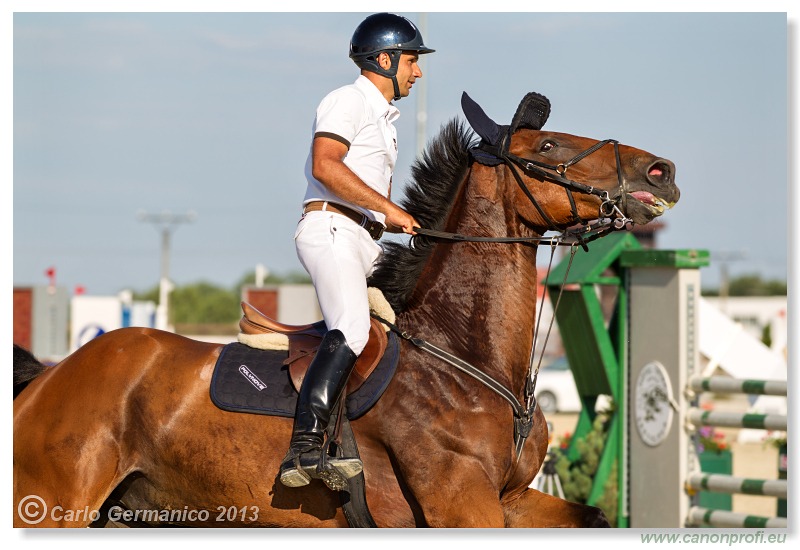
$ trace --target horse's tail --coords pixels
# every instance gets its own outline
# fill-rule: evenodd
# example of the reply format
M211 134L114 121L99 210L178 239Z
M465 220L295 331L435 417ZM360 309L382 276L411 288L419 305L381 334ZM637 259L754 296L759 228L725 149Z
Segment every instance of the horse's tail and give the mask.
M13 385L14 398L16 398L23 389L33 380L46 370L48 367L36 359L33 354L21 346L14 344L13 373L14 378Z

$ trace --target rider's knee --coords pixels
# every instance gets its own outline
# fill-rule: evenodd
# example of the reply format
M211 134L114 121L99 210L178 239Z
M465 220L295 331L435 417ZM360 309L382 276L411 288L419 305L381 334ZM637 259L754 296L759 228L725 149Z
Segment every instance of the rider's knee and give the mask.
M366 323L362 323L352 324L347 330L343 330L347 343L350 348L356 355L360 355L363 351L368 341L370 325L368 319Z

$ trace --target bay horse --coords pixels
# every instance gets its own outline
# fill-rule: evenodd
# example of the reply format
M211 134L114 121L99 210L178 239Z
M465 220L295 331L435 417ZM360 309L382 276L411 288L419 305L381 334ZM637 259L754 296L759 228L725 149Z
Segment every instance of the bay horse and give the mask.
M13 400L14 525L20 527L86 527L111 495L131 510L190 511L171 523L197 527L347 527L339 496L317 480L302 488L285 488L276 478L293 423L289 418L227 412L212 405L208 384L222 346L148 328L123 328L95 338L56 365L15 379L28 385ZM477 238L454 244L428 235L390 244L370 283L381 289L397 313L395 325L474 365L523 402L530 383L530 355L535 325L537 270L535 240L549 230L607 216L645 224L679 199L672 162L620 143L540 130L549 113L549 102L534 115L521 107L512 126L499 126L473 108L470 129L458 118L445 125L414 167L403 205L425 228ZM599 508L569 502L528 487L544 461L549 441L542 409L531 407L530 432L519 449L515 448L514 412L502 395L403 339L397 372L375 407L351 423L364 466L367 502L377 527L590 527L609 526Z

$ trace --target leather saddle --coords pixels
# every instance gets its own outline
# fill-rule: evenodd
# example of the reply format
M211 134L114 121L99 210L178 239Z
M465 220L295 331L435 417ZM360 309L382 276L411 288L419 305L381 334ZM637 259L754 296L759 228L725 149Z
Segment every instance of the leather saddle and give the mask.
M248 335L263 334L281 334L288 337L289 347L288 358L282 363L289 366L289 374L294 387L298 392L310 364L314 357L327 330L325 321L304 325L289 325L281 323L267 316L248 303L241 302L243 316L239 323L241 332ZM347 385L348 394L359 388L376 368L387 347L388 340L385 328L380 322L372 317L368 343L357 360Z

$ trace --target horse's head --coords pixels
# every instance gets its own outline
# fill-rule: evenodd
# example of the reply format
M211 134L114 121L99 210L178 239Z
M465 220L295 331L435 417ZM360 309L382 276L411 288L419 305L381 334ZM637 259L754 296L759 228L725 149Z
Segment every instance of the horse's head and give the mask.
M614 140L597 140L541 130L550 113L550 103L544 96L532 92L523 99L510 127L497 125L464 93L462 105L469 121L482 140L474 155L479 162L493 164L504 163L511 176L506 180L515 182L517 212L526 223L537 228L554 229L597 218L627 218L638 224L645 224L675 204L680 194L674 181L675 167L672 162L642 150L620 144Z
M509 153L520 160L518 173L523 184L517 189L520 215L530 224L541 227L562 226L603 217L625 216L637 224L646 224L679 201L680 192L675 183L675 167L672 162L636 148L619 144L614 141L600 141L562 133L522 129L512 134Z

